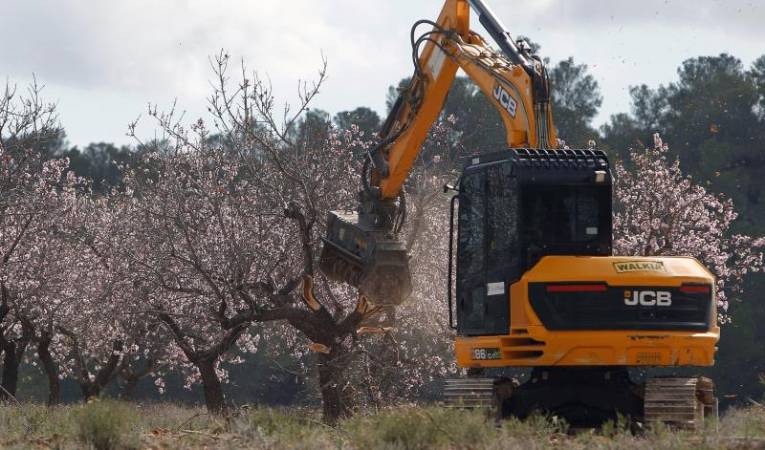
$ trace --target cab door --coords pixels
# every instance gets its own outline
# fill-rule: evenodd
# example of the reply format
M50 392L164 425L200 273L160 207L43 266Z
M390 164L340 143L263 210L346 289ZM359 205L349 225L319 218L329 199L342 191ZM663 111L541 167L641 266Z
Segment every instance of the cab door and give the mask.
M507 194L513 192L508 164L497 164L464 173L460 184L457 251L457 319L458 333L462 335L490 335L507 334L509 329L508 263L512 260L510 253L516 245L515 209L507 209L510 199Z

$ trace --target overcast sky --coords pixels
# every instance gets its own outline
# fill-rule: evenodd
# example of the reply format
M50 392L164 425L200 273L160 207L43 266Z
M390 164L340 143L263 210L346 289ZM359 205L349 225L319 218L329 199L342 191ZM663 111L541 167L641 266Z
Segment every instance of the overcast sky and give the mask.
M82 145L95 141L131 143L125 135L127 123L145 111L148 102L169 106L175 98L190 120L204 116L211 73L207 59L223 47L236 59L244 58L249 67L269 76L280 100L293 100L298 79L313 79L324 54L329 62L329 78L314 106L332 113L365 105L384 113L387 88L412 72L408 39L410 25L419 18L436 18L442 4L440 0L108 0L2 0L4 12L0 16L0 76L22 85L34 74L45 86L46 98L58 102L61 119L72 144ZM645 83L653 86L673 80L679 63L690 57L728 52L740 58L748 65L765 51L765 1L755 0L487 0L514 35L523 34L542 45L542 55L556 61L571 56L588 66L600 85L605 100L597 124L604 122L611 114L629 109L628 86ZM154 127L144 118L141 132L152 136ZM476 19L472 28L484 34Z

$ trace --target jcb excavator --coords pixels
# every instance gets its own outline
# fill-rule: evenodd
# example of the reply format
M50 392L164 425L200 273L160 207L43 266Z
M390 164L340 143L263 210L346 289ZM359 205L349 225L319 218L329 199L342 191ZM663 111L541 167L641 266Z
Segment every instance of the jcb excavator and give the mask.
M525 417L536 412L558 415L575 425L595 424L624 415L642 422L664 422L691 428L699 427L705 418L718 415L712 380L701 377L630 377L630 368L712 366L719 336L713 274L691 257L612 257L612 178L608 159L601 150L560 148L553 124L548 77L543 63L523 41L514 41L483 0L447 0L437 21L421 20L414 24L411 35L414 74L408 86L401 92L380 133L381 140L365 161L358 211L330 213L319 267L328 277L354 285L372 304L397 306L409 296L412 286L405 246L399 238L406 210L402 189L426 135L439 114L459 67L470 77L499 112L506 130L506 149L469 158L460 177L451 203L452 233L456 217L456 258L450 242L448 289L449 321L457 330L455 349L458 366L468 369L466 378L446 381L444 396L446 404L492 408L498 415ZM487 377L485 368L531 368L529 379L521 384L502 378ZM498 47L498 52L468 26L471 7ZM423 24L433 28L418 36L416 30Z

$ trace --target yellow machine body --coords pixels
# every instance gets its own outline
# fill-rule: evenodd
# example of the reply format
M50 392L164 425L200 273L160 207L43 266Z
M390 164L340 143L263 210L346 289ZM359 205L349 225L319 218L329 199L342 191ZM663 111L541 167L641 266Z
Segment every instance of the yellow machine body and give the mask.
M714 276L694 258L680 257L619 257L545 256L517 282L510 286L508 300L510 331L508 335L466 337L461 335L456 338L455 348L458 366L467 368L551 366L709 366L714 364L714 357L720 334L714 304L710 309L710 328L705 331L652 330L648 329L591 331L587 330L565 331L551 331L545 327L529 301L529 283L564 282L604 282L611 287L623 287L625 299L632 295L631 288L642 286L649 288L679 287L683 285L703 285L714 286ZM498 359L487 359L487 349L498 349ZM712 294L710 301L715 302Z

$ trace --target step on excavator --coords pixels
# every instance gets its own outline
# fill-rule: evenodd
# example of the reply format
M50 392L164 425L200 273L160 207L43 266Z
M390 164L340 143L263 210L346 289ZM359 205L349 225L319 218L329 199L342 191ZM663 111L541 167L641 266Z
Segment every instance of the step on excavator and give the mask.
M715 295L715 277L692 257L612 257L612 175L607 155L600 150L560 148L553 122L548 75L543 62L524 41L515 41L483 0L446 0L437 21L418 20L411 29L414 72L411 81L401 92L381 130L379 143L365 159L358 210L330 212L319 267L329 278L354 285L370 303L390 308L403 302L413 290L408 256L400 235L406 213L403 186L433 122L437 119L459 67L467 74L498 111L506 131L506 142L468 159L455 187L451 205L447 287L449 324L456 329L456 362L468 376L445 381L443 402L448 406L484 408L499 417L525 417L538 413L562 417L573 426L592 426L623 416L640 423L660 422L694 430L718 415L713 382L705 377L634 377L635 369L713 366L719 334ZM531 373L525 382L486 375L492 368L524 368ZM496 49L469 28L471 8L496 45ZM416 34L421 25L429 30Z

